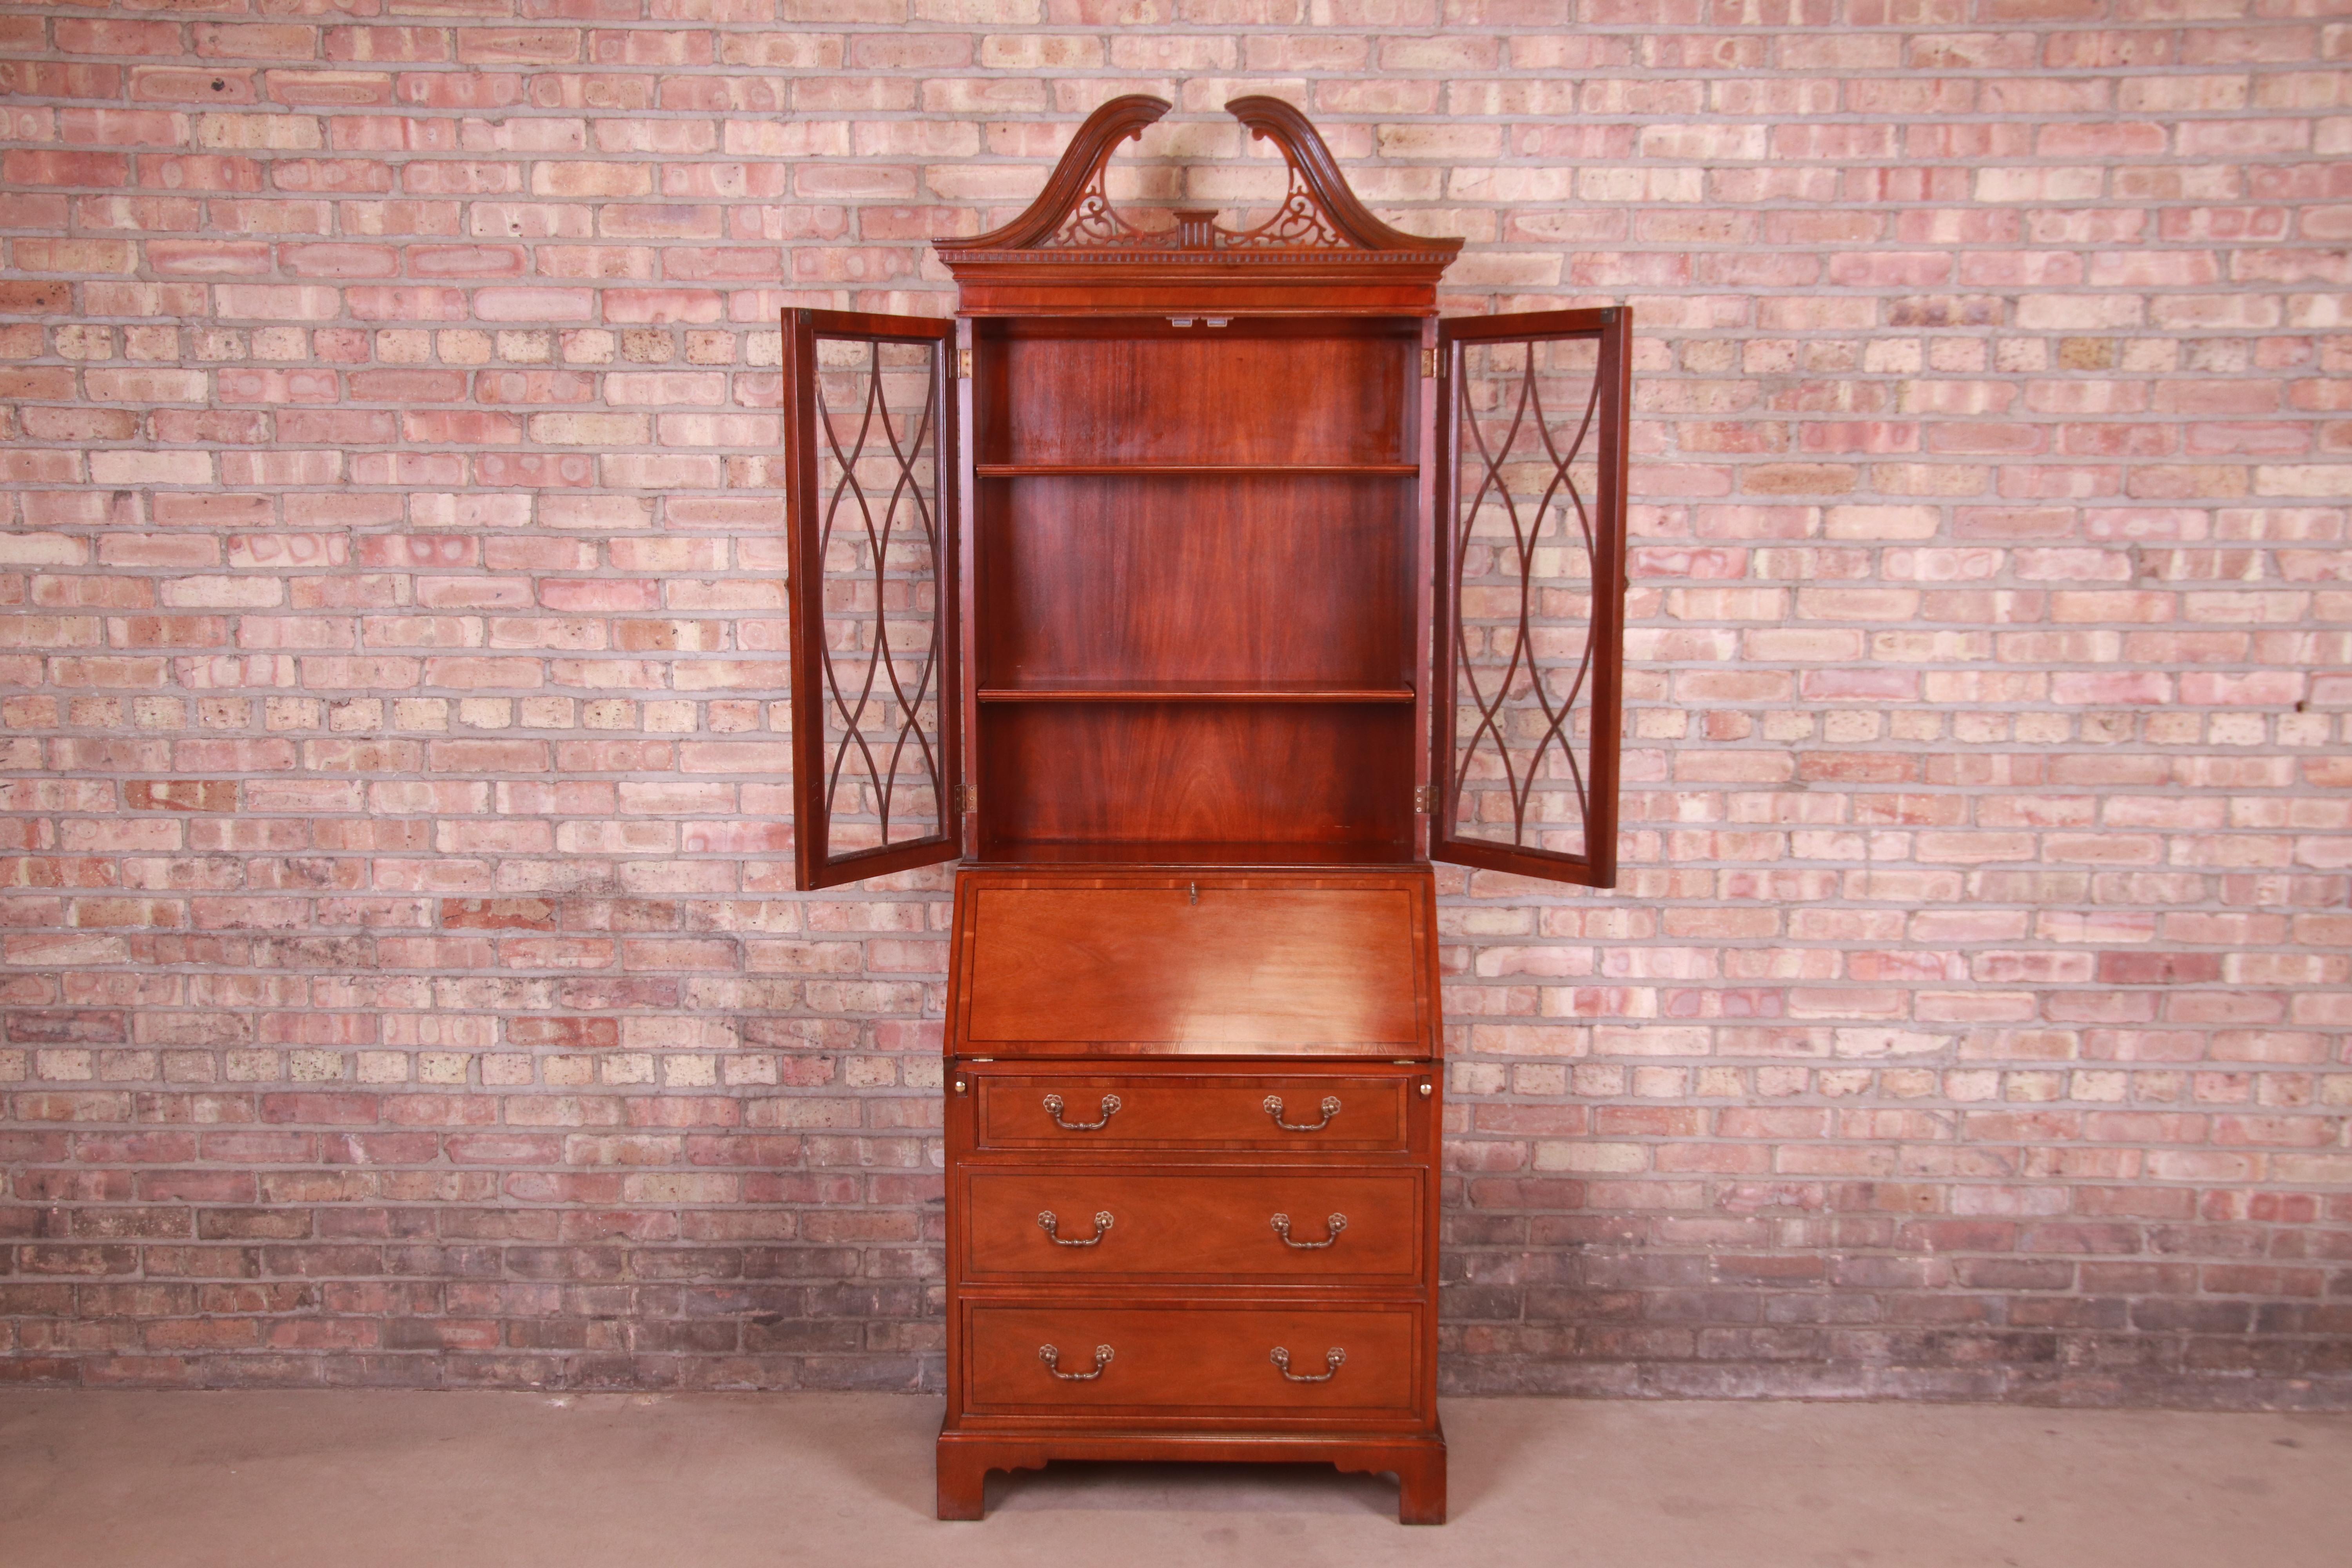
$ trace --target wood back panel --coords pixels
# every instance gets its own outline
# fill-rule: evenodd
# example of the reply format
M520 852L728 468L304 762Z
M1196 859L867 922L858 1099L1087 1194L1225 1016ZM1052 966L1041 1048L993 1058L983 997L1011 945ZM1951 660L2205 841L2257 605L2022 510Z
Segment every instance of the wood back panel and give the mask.
M978 366L982 422L974 456L982 463L1149 462L1339 464L1412 461L1418 384L1413 359L1418 323L1400 319L1292 323L1244 318L1223 327L1173 327L1162 315L1142 320L992 324L982 331Z
M984 605L979 678L982 687L1048 683L1070 679L1318 682L1341 687L1407 687L1412 671L1408 641L1416 599L1409 582L1417 484L1412 476L1142 476L1029 477L980 480L976 571Z
M1393 844L1401 859L1412 830L1412 708L1401 705L1215 702L1061 702L992 706L986 713L977 753L986 853L1024 841L1318 843Z
M1160 887L978 886L959 918L969 922L962 953L963 1038L978 1051L1121 1042L1208 1051L1300 1048L1395 1055L1423 1041L1430 999L1418 981L1425 917L1419 890L1410 886L1234 887L1207 880Z

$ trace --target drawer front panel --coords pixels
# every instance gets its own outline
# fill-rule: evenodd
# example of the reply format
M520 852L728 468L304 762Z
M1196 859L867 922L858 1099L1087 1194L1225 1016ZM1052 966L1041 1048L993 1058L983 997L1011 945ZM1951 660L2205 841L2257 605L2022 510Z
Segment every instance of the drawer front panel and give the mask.
M1403 1152L1409 1148L1409 1113L1429 1075L1358 1076L974 1072L978 1150L1193 1148L1295 1152Z
M1034 1415L1071 1412L1282 1414L1354 1411L1407 1414L1414 1409L1418 1309L1359 1307L1287 1310L1261 1308L1040 1306L983 1303L971 1306L967 1322L965 1408L976 1414ZM1292 1381L1273 1360L1276 1348L1287 1352L1290 1374L1318 1381ZM1056 1355L1050 1367L1040 1352L1050 1345Z
M1079 1168L1048 1173L971 1172L966 1178L967 1272L973 1276L1124 1278L1223 1276L1256 1283L1340 1278L1409 1283L1421 1276L1423 1175L1411 1170L1339 1174L1307 1169L1265 1169L1233 1174L1129 1173ZM1055 1222L1050 1232L1040 1218L1049 1213Z

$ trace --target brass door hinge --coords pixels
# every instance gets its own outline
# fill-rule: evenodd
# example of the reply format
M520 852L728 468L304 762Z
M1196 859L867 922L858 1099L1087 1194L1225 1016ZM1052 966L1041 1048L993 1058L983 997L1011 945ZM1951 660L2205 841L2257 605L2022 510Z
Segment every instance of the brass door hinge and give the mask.
M1438 809L1438 789L1434 784L1417 786L1413 792L1413 810L1419 814L1431 814Z
M1423 347L1421 352L1421 374L1423 378L1435 378L1439 374L1440 360L1437 351L1433 348Z
M972 350L967 347L957 350L955 364L955 374L958 379L970 379L972 374Z
M957 809L961 815L977 812L979 796L976 786L969 784L960 784L956 788L955 795Z

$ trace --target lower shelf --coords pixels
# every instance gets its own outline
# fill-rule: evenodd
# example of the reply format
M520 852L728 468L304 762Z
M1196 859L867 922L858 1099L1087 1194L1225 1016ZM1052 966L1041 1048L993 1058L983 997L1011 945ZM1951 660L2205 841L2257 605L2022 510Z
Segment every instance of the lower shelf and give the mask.
M1153 858L1160 845L1215 843L1292 862L1288 846L1348 847L1376 843L1375 858L1394 861L1414 837L1413 767L1418 741L1410 703L1155 701L1010 702L987 705L972 736L973 767L986 837L992 841L1136 847L1122 858Z
M980 687L975 695L982 703L1032 702L1143 702L1369 703L1410 704L1416 694L1408 687L1351 687L1307 682L1288 683L1196 681L1192 682L1069 679L1048 684Z

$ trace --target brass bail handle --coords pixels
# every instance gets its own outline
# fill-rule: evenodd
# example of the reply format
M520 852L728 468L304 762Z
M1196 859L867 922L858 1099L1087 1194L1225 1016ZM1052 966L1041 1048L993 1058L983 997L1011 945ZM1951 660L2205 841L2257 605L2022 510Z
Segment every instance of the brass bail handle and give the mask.
M1306 1241L1294 1238L1290 1233L1291 1218L1286 1213L1276 1213L1271 1218L1272 1226L1286 1245L1294 1248L1307 1250L1326 1248L1334 1246L1349 1222L1343 1213L1335 1212L1327 1216L1327 1237L1319 1241Z
M1054 1211L1040 1211L1036 1221L1055 1244L1065 1247L1093 1247L1100 1244L1113 1225L1114 1217L1109 1211L1097 1211L1093 1216L1096 1231L1092 1237L1080 1238L1063 1238L1057 1233L1057 1218Z
M1099 1120L1090 1122L1072 1122L1062 1119L1066 1102L1061 1095L1049 1093L1043 1098L1043 1106L1057 1127L1070 1131L1095 1131L1103 1128L1121 1108L1122 1101L1117 1094L1104 1094L1099 1104Z
M1328 1127L1341 1109L1341 1101L1337 1096L1326 1096L1318 1103L1322 1120L1315 1123L1291 1123L1284 1121L1284 1100L1280 1095L1267 1095L1262 1103L1262 1108L1281 1130L1294 1132L1317 1131Z
M1286 1347L1276 1346L1270 1352L1270 1359L1285 1380L1295 1383L1318 1384L1331 1381L1347 1359L1343 1347L1330 1347L1326 1353L1326 1372L1321 1374L1302 1374L1290 1371L1290 1353Z
M1099 1344L1094 1348L1094 1367L1091 1372L1066 1373L1058 1368L1058 1349L1050 1343L1039 1347L1038 1356L1051 1375L1061 1381L1092 1381L1100 1377L1114 1357L1113 1348L1106 1344Z

